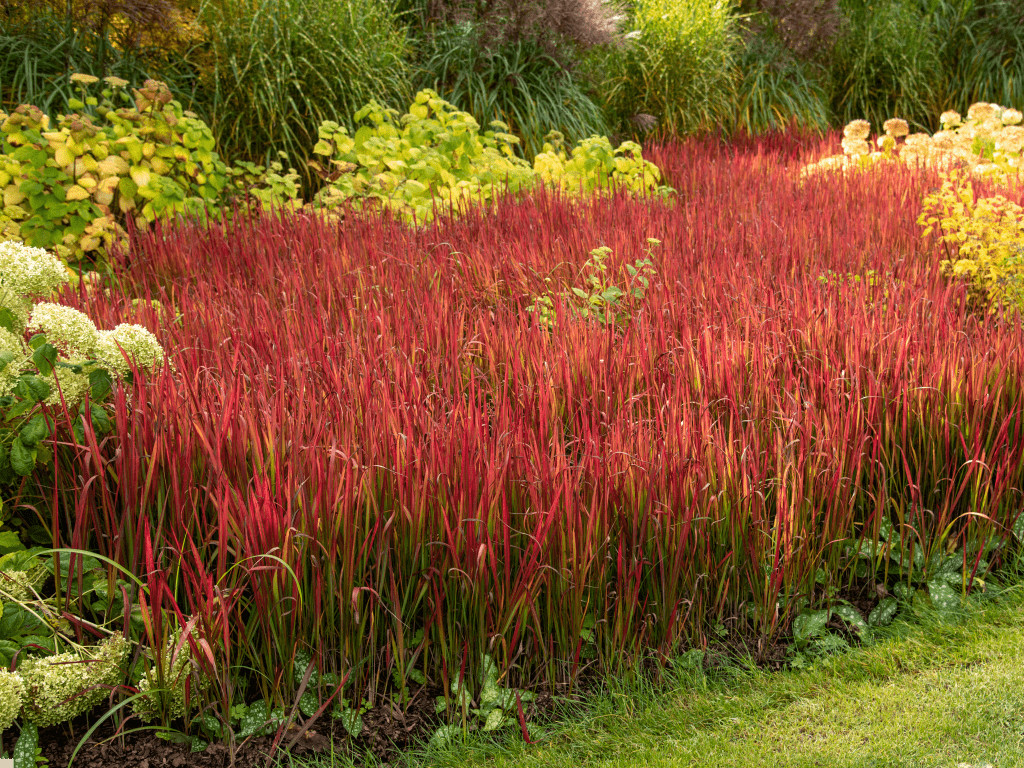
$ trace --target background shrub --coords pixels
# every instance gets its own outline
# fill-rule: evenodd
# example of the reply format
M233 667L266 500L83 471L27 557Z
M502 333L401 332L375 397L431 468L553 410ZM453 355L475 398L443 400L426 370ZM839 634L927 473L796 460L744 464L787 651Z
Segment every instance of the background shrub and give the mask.
M22 103L33 104L51 116L71 111L67 102L76 96L67 79L68 72L79 72L101 77L114 75L139 86L149 77L158 77L169 84L177 99L188 106L197 73L183 55L195 44L199 30L188 11L165 0L154 2L135 0L60 3L49 0L28 0L24 3L0 5L0 107L9 110Z
M942 59L946 68L944 106L960 109L978 100L1019 107L1024 106L1024 6L1016 0L944 0L935 4L932 22L943 42Z
M416 11L424 24L439 23L447 25L469 22L484 29L487 35L480 40L488 47L499 47L505 43L527 41L541 44L553 49L568 42L585 48L614 42L616 38L618 14L615 6L605 0L491 0L420 0L399 5Z
M749 38L736 60L739 76L730 126L733 132L742 131L751 135L796 126L823 131L830 123L829 98L824 68L814 61L801 58L785 45L778 22L762 16L754 19L753 24L763 23L763 27L751 29Z

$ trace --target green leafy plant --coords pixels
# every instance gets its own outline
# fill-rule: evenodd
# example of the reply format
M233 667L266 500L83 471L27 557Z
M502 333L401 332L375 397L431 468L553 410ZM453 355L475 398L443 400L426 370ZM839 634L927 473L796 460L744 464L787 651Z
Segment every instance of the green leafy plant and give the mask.
M441 745L448 743L464 726L486 731L493 731L513 722L511 711L520 702L532 702L535 697L532 692L501 687L496 663L490 655L485 654L480 665L479 677L474 687L462 676L451 684L451 696L437 697L434 710L439 713L455 712L457 717L461 716L463 724L446 724L437 729L430 740L432 744ZM473 690L480 692L473 696Z
M885 596L867 617L869 626L883 626L891 621L898 611L899 601L910 602L918 588L926 592L934 608L941 612L951 612L961 606L968 589L971 585L985 586L981 576L988 571L989 565L983 554L973 559L977 552L965 551L947 552L938 547L927 555L920 544L911 538L901 539L899 532L889 519L884 519L879 527L879 539L867 539L846 545L847 554L857 559L855 574L863 578L881 573L884 578L893 578L892 596Z
M624 270L626 278L625 287L621 287L611 282L610 268L607 263L613 251L605 245L590 251L590 257L580 270L580 274L583 278L583 286L573 286L568 290L556 294L550 293L536 297L527 310L535 315L542 326L552 329L555 324L558 304L563 303L570 316L583 320L624 328L636 314L656 273L651 257L652 249L661 243L654 238L648 238L648 258L637 259L633 264L625 264Z

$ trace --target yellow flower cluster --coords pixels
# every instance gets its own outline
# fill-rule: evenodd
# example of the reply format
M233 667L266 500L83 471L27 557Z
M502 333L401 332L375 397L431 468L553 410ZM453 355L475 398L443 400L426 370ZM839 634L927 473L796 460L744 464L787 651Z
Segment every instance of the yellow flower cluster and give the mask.
M864 169L885 162L900 161L908 165L934 167L945 170L964 166L977 176L1018 172L1024 165L1024 128L1021 124L1024 118L1020 111L995 104L979 102L970 106L965 120L955 111L944 112L940 117L941 130L932 135L927 133L910 133L906 120L894 118L884 122L883 134L876 139L874 151L870 142L870 124L864 120L856 120L845 126L842 144L843 154L830 156L804 167L801 171L802 179L824 172Z

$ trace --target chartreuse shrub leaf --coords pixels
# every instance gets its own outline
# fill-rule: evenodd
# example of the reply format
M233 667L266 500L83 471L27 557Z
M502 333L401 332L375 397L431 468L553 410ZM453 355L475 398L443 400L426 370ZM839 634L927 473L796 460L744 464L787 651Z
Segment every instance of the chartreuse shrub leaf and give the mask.
M123 85L104 85L102 93L83 102L82 114L60 115L52 126L50 118L33 105L20 105L10 115L0 112L0 179L0 237L17 239L31 246L54 250L65 262L91 264L102 261L113 244L125 242L128 222L143 228L160 218L213 215L240 202L279 206L290 206L298 197L298 175L272 163L269 169L250 164L232 169L212 150L214 141L209 127L173 100L166 84L150 80L130 94Z
M336 122L326 121L319 128L315 153L325 159L314 166L327 185L317 196L316 203L330 209L346 204L361 207L381 207L418 222L430 221L437 212L459 212L471 205L490 202L502 193L524 191L543 184L569 194L590 194L606 189L621 188L640 193L655 192L661 176L654 164L643 160L639 145L627 141L615 149L605 137L592 137L581 142L568 153L559 134L552 134L532 165L514 153L519 139L507 131L507 126L497 120L484 132L472 115L458 110L431 90L420 91L405 116L372 101L353 115L357 123L366 121L352 135Z

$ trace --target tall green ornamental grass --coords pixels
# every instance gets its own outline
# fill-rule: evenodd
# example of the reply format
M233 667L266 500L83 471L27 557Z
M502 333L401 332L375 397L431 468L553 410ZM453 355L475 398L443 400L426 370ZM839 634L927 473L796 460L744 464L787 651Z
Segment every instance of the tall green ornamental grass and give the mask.
M832 108L834 116L844 123L862 117L879 126L894 114L926 127L930 116L943 110L942 97L944 71L940 53L940 39L926 11L917 0L843 0L841 5L847 19L844 30L831 54Z
M607 113L623 127L635 122L638 115L650 114L657 119L659 131L679 135L717 129L733 111L735 61L742 44L739 23L734 4L728 0L637 0L632 12L632 31L627 33L623 44L606 50L602 64L607 74L602 89Z
M198 14L209 34L208 75L200 91L201 110L210 117L220 150L231 158L263 162L283 152L289 162L303 172L317 139L316 126L326 120L345 121L361 106L372 99L387 105L406 104L411 93L405 29L398 24L388 4L375 0L207 0Z
M571 144L594 135L608 134L608 127L601 109L589 96L579 80L537 42L527 39L509 40L494 48L485 45L477 26L468 22L437 30L423 41L419 75L419 87L433 89L450 102L471 114L485 128L495 119L507 123L512 133L520 137L525 154L530 158L542 151L545 136L552 131L560 131Z
M33 104L51 116L72 111L67 102L77 96L67 74L74 72L102 77L117 76L139 86L148 78L154 77L167 82L176 98L187 106L191 100L191 84L196 74L177 51L146 46L125 51L111 42L109 28L95 29L69 24L66 18L43 9L37 13L5 15L0 9L0 108L10 111L20 104Z
M1024 4L1017 0L932 0L933 24L942 42L942 58L946 71L943 108L964 109L967 105L980 101L1016 106L1024 105Z
M751 36L737 60L739 79L736 90L736 102L729 126L732 132L754 134L786 129L793 126L821 131L829 126L828 92L825 83L826 79L823 67L813 62L799 59L785 47L770 23L760 32ZM764 22L763 18L755 18L757 22Z

